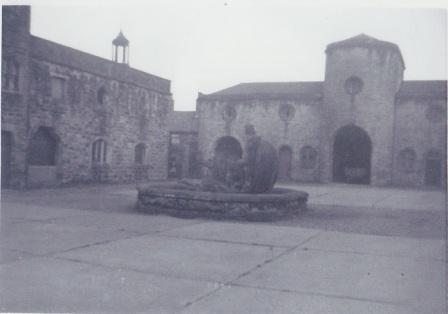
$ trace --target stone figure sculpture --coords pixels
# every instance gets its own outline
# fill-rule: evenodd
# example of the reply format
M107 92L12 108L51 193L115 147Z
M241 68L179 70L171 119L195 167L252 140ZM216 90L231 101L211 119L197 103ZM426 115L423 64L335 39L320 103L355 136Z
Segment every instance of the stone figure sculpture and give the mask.
M245 132L246 137L245 154L244 158L236 161L220 156L215 156L203 165L209 169L208 173L202 181L199 189L204 191L215 192L240 193L264 193L270 191L273 187L277 178L278 168L278 157L277 152L274 146L257 135L253 125L246 125Z

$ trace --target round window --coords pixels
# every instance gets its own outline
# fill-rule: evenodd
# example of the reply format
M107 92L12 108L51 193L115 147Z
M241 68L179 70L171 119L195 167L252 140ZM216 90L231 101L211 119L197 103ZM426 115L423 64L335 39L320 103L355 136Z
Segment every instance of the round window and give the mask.
M223 109L222 111L222 115L224 120L229 121L233 120L236 116L236 111L234 107L230 105L226 105Z
M294 117L295 113L295 107L290 104L282 104L279 109L279 113L278 111L279 116L282 121L289 121Z
M349 95L353 96L361 92L363 88L363 82L359 77L353 76L346 80L344 85L345 89L345 90Z

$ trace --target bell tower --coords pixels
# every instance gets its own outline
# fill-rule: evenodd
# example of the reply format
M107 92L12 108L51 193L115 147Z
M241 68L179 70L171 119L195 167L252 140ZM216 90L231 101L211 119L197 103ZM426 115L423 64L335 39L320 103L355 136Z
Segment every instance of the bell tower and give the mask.
M113 54L112 58L114 62L120 63L124 64L129 65L129 41L123 34L121 30L120 31L116 38L112 41L113 49Z

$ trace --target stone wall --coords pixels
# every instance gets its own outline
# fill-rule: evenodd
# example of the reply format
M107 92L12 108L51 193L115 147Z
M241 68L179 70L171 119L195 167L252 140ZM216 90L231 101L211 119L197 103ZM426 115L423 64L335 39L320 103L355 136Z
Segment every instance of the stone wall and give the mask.
M167 169L168 138L167 115L172 109L171 96L132 84L98 76L93 74L42 60L33 57L31 65L31 74L32 80L29 100L30 137L42 126L51 128L58 139L57 174L60 183L94 181L92 157L92 143L100 138L107 142L107 156L105 165L100 166L107 168L107 173L102 180L110 182L134 181L136 173L144 171L146 179L162 179L166 177ZM55 100L52 93L52 81L54 77L64 80L64 98ZM135 146L142 143L146 146L145 160L141 166L134 163ZM101 88L105 91L103 104L98 101L98 93ZM128 70L125 65L118 65L124 72Z
M341 47L327 50L326 72L324 88L324 104L322 108L320 124L321 136L320 153L326 157L321 159L321 176L324 181L333 181L332 169L333 165L333 146L335 133L342 127L353 124L366 131L371 140L372 145L371 168L371 177L370 182L374 185L388 185L392 183L393 140L394 110L395 95L399 89L402 80L404 67L399 50L380 47ZM346 90L345 81L352 77L358 77L362 82L362 90L352 98Z
M396 106L394 169L394 184L401 186L420 186L425 185L425 175L427 155L431 150L440 152L441 162L442 167L441 172L441 186L446 186L446 100L442 99L420 98L412 98L399 100ZM405 161L400 158L400 152L406 149L414 150L416 158L412 167L407 169L402 165Z
M321 103L315 99L291 99L287 100L271 99L244 99L240 100L210 99L212 97L199 97L197 105L199 120L199 140L200 150L205 159L210 158L213 154L217 140L224 136L231 136L237 139L243 148L245 139L245 124L253 124L258 135L270 142L278 149L285 145L290 147L292 151L291 169L290 178L295 181L318 181L318 161L312 169L301 168L300 151L304 146L310 146L317 150L319 143L318 131L319 125L319 110ZM279 111L286 106L292 106L292 117L281 118ZM234 118L227 117L225 112L229 106L234 113Z

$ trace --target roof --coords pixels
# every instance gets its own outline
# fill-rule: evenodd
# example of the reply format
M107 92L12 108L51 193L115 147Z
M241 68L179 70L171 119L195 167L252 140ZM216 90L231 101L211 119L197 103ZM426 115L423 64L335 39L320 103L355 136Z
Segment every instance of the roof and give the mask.
M127 46L129 45L129 41L123 34L121 30L117 36L112 42L113 45L120 46Z
M218 99L222 98L231 99L254 98L267 98L271 99L282 98L282 99L289 98L311 98L316 99L321 97L322 93L323 82L311 81L306 82L266 82L246 83L242 83L220 91L208 95L200 94L199 98L204 99Z
M38 59L68 67L117 81L129 83L146 89L170 95L170 81L148 73L135 69L123 64L115 62L90 54L41 38L35 36L31 36L31 46L30 50L33 58L38 58Z
M416 98L420 97L431 98L437 98L446 99L447 95L447 80L414 80L412 81L403 81L403 82L397 94L397 98Z
M394 51L398 53L404 67L404 61L399 47L397 44L385 41L379 40L373 37L369 36L365 34L359 34L359 35L340 41L328 44L326 49L326 53L330 52L335 49L340 48L351 48L356 47L373 48L386 49Z
M173 111L169 113L167 121L168 125L168 129L172 132L197 132L198 128L198 117L196 111Z
M379 40L373 37L369 36L365 34L359 34L359 35L340 41L335 42L327 45L327 51L336 48L356 47L360 46L371 47L381 47L399 50L398 45L390 42Z

